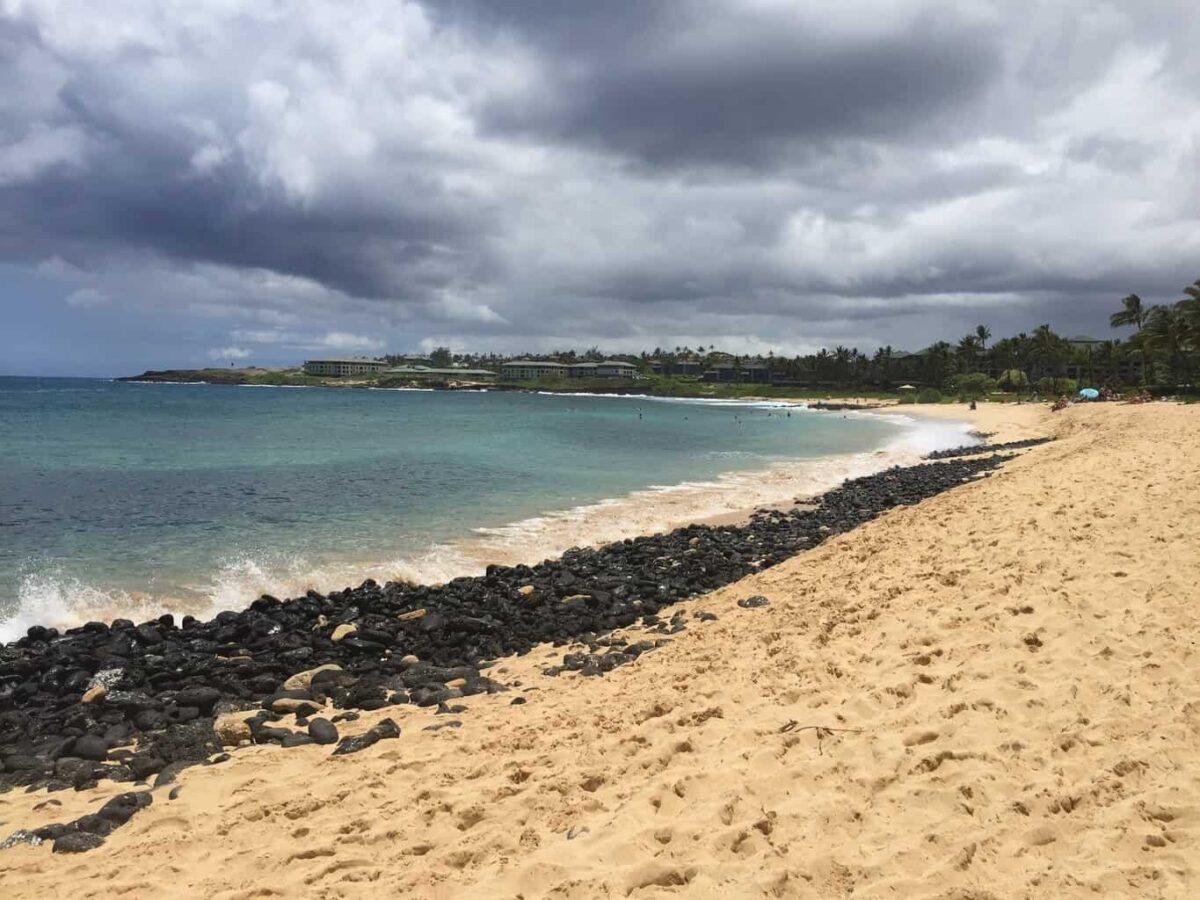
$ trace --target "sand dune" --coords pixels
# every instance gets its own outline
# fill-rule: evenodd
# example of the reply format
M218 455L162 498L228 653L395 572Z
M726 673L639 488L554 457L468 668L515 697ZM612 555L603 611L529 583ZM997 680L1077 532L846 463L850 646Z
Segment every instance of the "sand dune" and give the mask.
M952 897L1197 896L1200 855L1200 490L1200 407L1098 405L1051 415L1042 408L980 408L979 423L1009 439L1043 431L1060 439L1029 451L997 473L909 509L901 509L760 575L682 607L717 614L605 678L546 677L538 670L564 652L550 648L500 663L492 674L516 686L510 695L470 697L460 718L410 709L395 715L405 733L352 757L331 757L321 748L248 747L223 764L183 772L176 800L159 788L153 804L89 855L53 857L46 846L0 850L0 890L5 897L92 896L252 897L287 896L556 897ZM0 834L88 813L119 785L92 791L3 795ZM758 593L771 600L765 608L741 609L735 601ZM455 719L462 727L422 730Z

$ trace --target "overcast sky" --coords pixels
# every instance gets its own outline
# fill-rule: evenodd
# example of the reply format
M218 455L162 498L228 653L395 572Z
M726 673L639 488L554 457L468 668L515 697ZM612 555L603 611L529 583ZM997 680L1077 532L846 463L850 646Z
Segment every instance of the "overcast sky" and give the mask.
M428 349L535 350L596 345L612 351L710 343L737 352L805 353L826 345L917 349L986 322L997 337L1048 322L1063 332L1108 335L1107 315L1129 291L1162 303L1200 275L1200 18L1195 2L795 0L576 3L559 0L311 0L0 0L0 373L124 374L150 367L297 362L306 356Z

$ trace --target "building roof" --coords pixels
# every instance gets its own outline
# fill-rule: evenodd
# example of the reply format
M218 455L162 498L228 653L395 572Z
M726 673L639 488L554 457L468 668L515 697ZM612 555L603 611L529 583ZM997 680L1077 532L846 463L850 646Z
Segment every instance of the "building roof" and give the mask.
M606 360L595 365L602 366L613 366L635 368L637 367L633 364L622 360Z
M374 359L362 358L320 358L306 360L305 365L313 363L354 364L367 364L383 366L387 364L383 361Z
M565 368L566 364L550 361L546 361L522 359L520 360L515 360L502 364L502 367L515 366L520 366L527 367L532 366Z

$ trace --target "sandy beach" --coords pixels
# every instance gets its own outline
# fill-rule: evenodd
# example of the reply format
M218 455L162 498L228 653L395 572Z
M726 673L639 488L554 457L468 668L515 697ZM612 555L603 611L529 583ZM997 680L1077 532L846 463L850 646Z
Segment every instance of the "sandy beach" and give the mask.
M346 758L318 747L248 746L220 765L191 767L97 850L78 856L52 855L47 845L0 849L0 888L5 896L333 897L398 895L428 897L956 897L1195 896L1200 855L1200 687L1196 685L1200 519L1200 406L1080 406L1052 415L1045 406L905 407L904 413L966 417L998 441L1053 435L994 473L912 507L901 508L758 575L680 606L688 613L712 612L662 648L600 678L542 675L565 651L548 646L498 663L487 674L514 687L510 693L466 698L461 717L406 706L388 709L404 734ZM11 792L0 797L0 835L89 813L124 786L105 782L91 791ZM770 602L747 610L736 603L755 594ZM364 730L384 715L378 711L353 724Z

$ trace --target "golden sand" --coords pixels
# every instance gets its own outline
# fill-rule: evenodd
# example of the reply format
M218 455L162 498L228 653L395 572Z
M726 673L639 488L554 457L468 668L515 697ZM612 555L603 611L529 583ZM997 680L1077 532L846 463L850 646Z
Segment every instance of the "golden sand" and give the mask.
M1200 897L1200 407L1104 404L1049 414L1044 407L981 407L976 420L1003 440L1042 431L1060 440L1028 451L997 473L877 521L682 608L718 614L602 679L541 676L539 666L562 655L549 648L498 665L496 677L521 684L510 694L469 698L461 729L421 730L448 717L410 708L395 715L405 734L350 757L330 757L326 748L249 747L221 765L186 770L175 801L159 788L154 803L90 854L53 857L47 846L0 850L0 896L264 897L271 896L558 897ZM53 795L63 806L35 811L46 792L0 796L0 834L90 812L120 786ZM771 605L743 611L735 600L765 594Z

